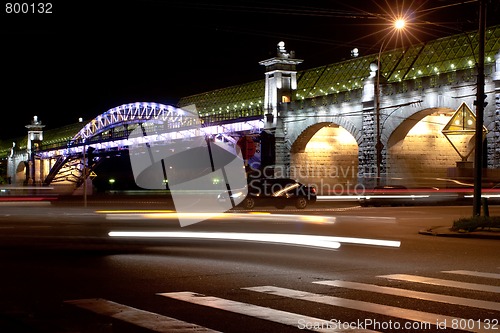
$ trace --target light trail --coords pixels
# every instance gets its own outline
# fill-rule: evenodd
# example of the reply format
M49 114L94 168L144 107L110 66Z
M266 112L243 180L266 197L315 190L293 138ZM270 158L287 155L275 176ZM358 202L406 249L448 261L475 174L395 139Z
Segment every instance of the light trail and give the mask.
M320 248L325 249L338 249L341 244L327 237L306 235L290 234L258 233L240 233L218 232L131 232L113 231L108 233L110 237L128 237L151 238L191 239L222 240L231 240L257 242L291 245L295 245Z
M334 224L337 218L330 216L294 215L284 214L270 214L263 212L252 212L251 214L243 213L178 213L171 211L142 211L138 210L130 211L121 211L97 211L97 212L106 214L106 219L111 220L175 220L182 219L187 220L191 219L200 221L200 219L209 220L226 220L230 221L241 220L254 220L272 222L291 222L296 223L300 222L322 224Z
M101 214L150 214L148 213L154 214L158 214L173 213L176 211L174 210L97 210L96 213Z
M339 248L341 243L361 245L366 245L399 248L402 242L398 241L347 237L291 234L267 233L210 232L153 231L112 231L107 234L111 237L149 238L190 239L251 241L257 242L304 246L328 249L335 249ZM164 212L132 211L126 213L122 210L120 211L99 211L106 212L106 219L113 220L143 220L147 219L166 220L176 220L180 217L186 219L191 218L198 219L202 217L207 220L250 220L254 221L256 219L260 222L284 222L303 223L326 224L334 224L337 217L327 216L293 215L291 214L272 214L261 212L253 212L252 214L242 213L186 213Z
M331 249L335 249L339 248L341 243L347 243L361 245L369 245L400 248L401 242L397 241L370 239L347 237L325 236L311 235L289 234L267 233L242 233L220 232L190 232L168 231L156 231L152 232L144 231L112 231L107 234L111 237L151 238L190 239L201 239L230 240L249 241L269 243L274 243L292 245L298 245L321 248Z

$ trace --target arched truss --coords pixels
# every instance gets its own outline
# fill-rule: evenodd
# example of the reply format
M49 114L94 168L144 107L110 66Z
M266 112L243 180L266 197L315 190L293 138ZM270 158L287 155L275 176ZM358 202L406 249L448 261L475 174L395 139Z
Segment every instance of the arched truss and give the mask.
M211 136L229 135L235 132L260 132L264 124L262 119L238 120L228 123L201 123L194 107L190 106L182 109L167 105L150 102L140 102L126 104L113 108L98 116L88 123L73 137L69 143L62 146L36 153L40 159L51 159L59 157L77 156L81 154L84 146L91 146L97 149L112 149L118 147L126 147L133 144L142 143L146 140L150 143L157 141L162 142L168 142L176 139L189 137L201 134ZM136 136L120 137L113 140L90 140L94 137L112 128L130 124L141 124L162 123L160 133L146 126L142 135ZM146 134L147 138L140 138ZM130 134L135 130L131 129Z
M197 113L183 109L177 108L173 106L149 102L138 102L121 105L111 109L98 116L85 125L71 140L72 143L81 143L94 136L116 126L125 124L140 123L148 121L158 121L163 123L165 129L185 128L190 126L199 125L199 119Z

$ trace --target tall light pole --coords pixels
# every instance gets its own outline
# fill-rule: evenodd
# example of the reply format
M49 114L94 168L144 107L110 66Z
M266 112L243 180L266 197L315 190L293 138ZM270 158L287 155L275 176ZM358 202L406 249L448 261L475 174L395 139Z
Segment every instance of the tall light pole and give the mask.
M376 151L376 167L377 171L376 184L380 186L381 171L382 157L382 153L383 145L381 141L380 113L380 75L381 59L381 55L385 41L385 39L381 45L378 55L377 60L377 72L375 86L375 100L376 122L376 143L375 147Z
M381 61L381 55L384 49L384 46L386 46L387 37L383 39L380 47L377 59L377 70L375 86L375 102L376 124L376 142L375 146L376 152L376 161L377 175L376 184L380 185L381 174L382 156L382 151L384 147L381 141L380 111L381 107L380 98L380 83ZM394 29L398 32L403 30L406 25L406 21L402 18L398 18L393 23Z
M483 134L484 110L484 93L485 91L484 86L485 82L484 71L485 45L486 8L486 1L480 0L479 3L479 10L478 53L476 102L475 100L476 110L475 145L474 174L475 172L474 183L473 210L473 216L480 216L481 212L481 192L482 184Z

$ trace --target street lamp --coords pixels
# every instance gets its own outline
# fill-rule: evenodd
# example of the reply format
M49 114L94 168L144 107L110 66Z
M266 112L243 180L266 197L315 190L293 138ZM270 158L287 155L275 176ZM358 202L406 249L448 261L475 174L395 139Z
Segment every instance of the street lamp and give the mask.
M387 37L383 39L381 44L377 59L377 72L375 86L375 100L376 122L376 143L375 147L376 151L376 159L377 177L376 181L377 185L380 185L381 172L382 156L382 151L384 147L381 141L380 111L381 108L380 103L380 82L381 60L381 55L384 48L387 44ZM406 21L402 18L398 18L393 22L393 26L397 33L404 29L406 25Z
M406 24L406 21L402 18L397 19L394 23L394 27L398 30L400 30L404 28Z
M479 24L478 35L479 39L477 72L476 107L475 149L474 170L475 175L474 180L473 211L473 216L480 216L481 212L482 181L483 137L484 107L484 90L485 78L484 69L485 47L485 36L486 14L486 1L480 0L479 3Z

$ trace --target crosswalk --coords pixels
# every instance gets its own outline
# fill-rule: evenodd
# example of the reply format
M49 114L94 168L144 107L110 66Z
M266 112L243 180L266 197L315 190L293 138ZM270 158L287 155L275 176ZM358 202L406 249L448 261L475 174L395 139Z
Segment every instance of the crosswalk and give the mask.
M358 313L364 313L363 318L354 321L347 318L319 318L258 305L188 291L156 293L160 296L187 303L260 319L297 328L297 331L328 332L338 333L343 332L421 332L442 332L449 330L476 332L500 332L500 296L496 297L500 292L500 274L493 272L482 272L463 270L439 271L443 278L405 274L391 274L374 276L374 283L340 280L322 280L304 283L303 290L292 289L270 285L245 287L241 289L257 295L269 295L279 299L297 300L334 307L332 313L337 313L334 309L354 310ZM212 329L101 299L67 300L68 304L117 319L158 332L216 332ZM419 304L419 302L431 302L439 306L428 307L440 310L426 311L384 304L378 301L359 300L359 295L367 295L366 299L377 299L396 298L398 304ZM461 309L460 313L471 313L472 318L463 318L448 315ZM333 296L335 294L345 295L350 292L356 293L357 299ZM326 287L321 293L306 291L312 286L316 288ZM463 279L473 279L483 283L464 282ZM429 288L440 292L421 291L423 288ZM483 314L480 319L474 315L481 310ZM475 296L462 298L463 293ZM448 309L443 313L439 313L441 309ZM444 290L452 291L444 294Z
M219 332L205 327L172 318L147 311L142 310L129 306L103 299L98 298L94 299L83 299L67 301L65 303L73 305L93 312L98 314L107 316L144 328L157 332L173 332L171 333L194 332L214 333Z

